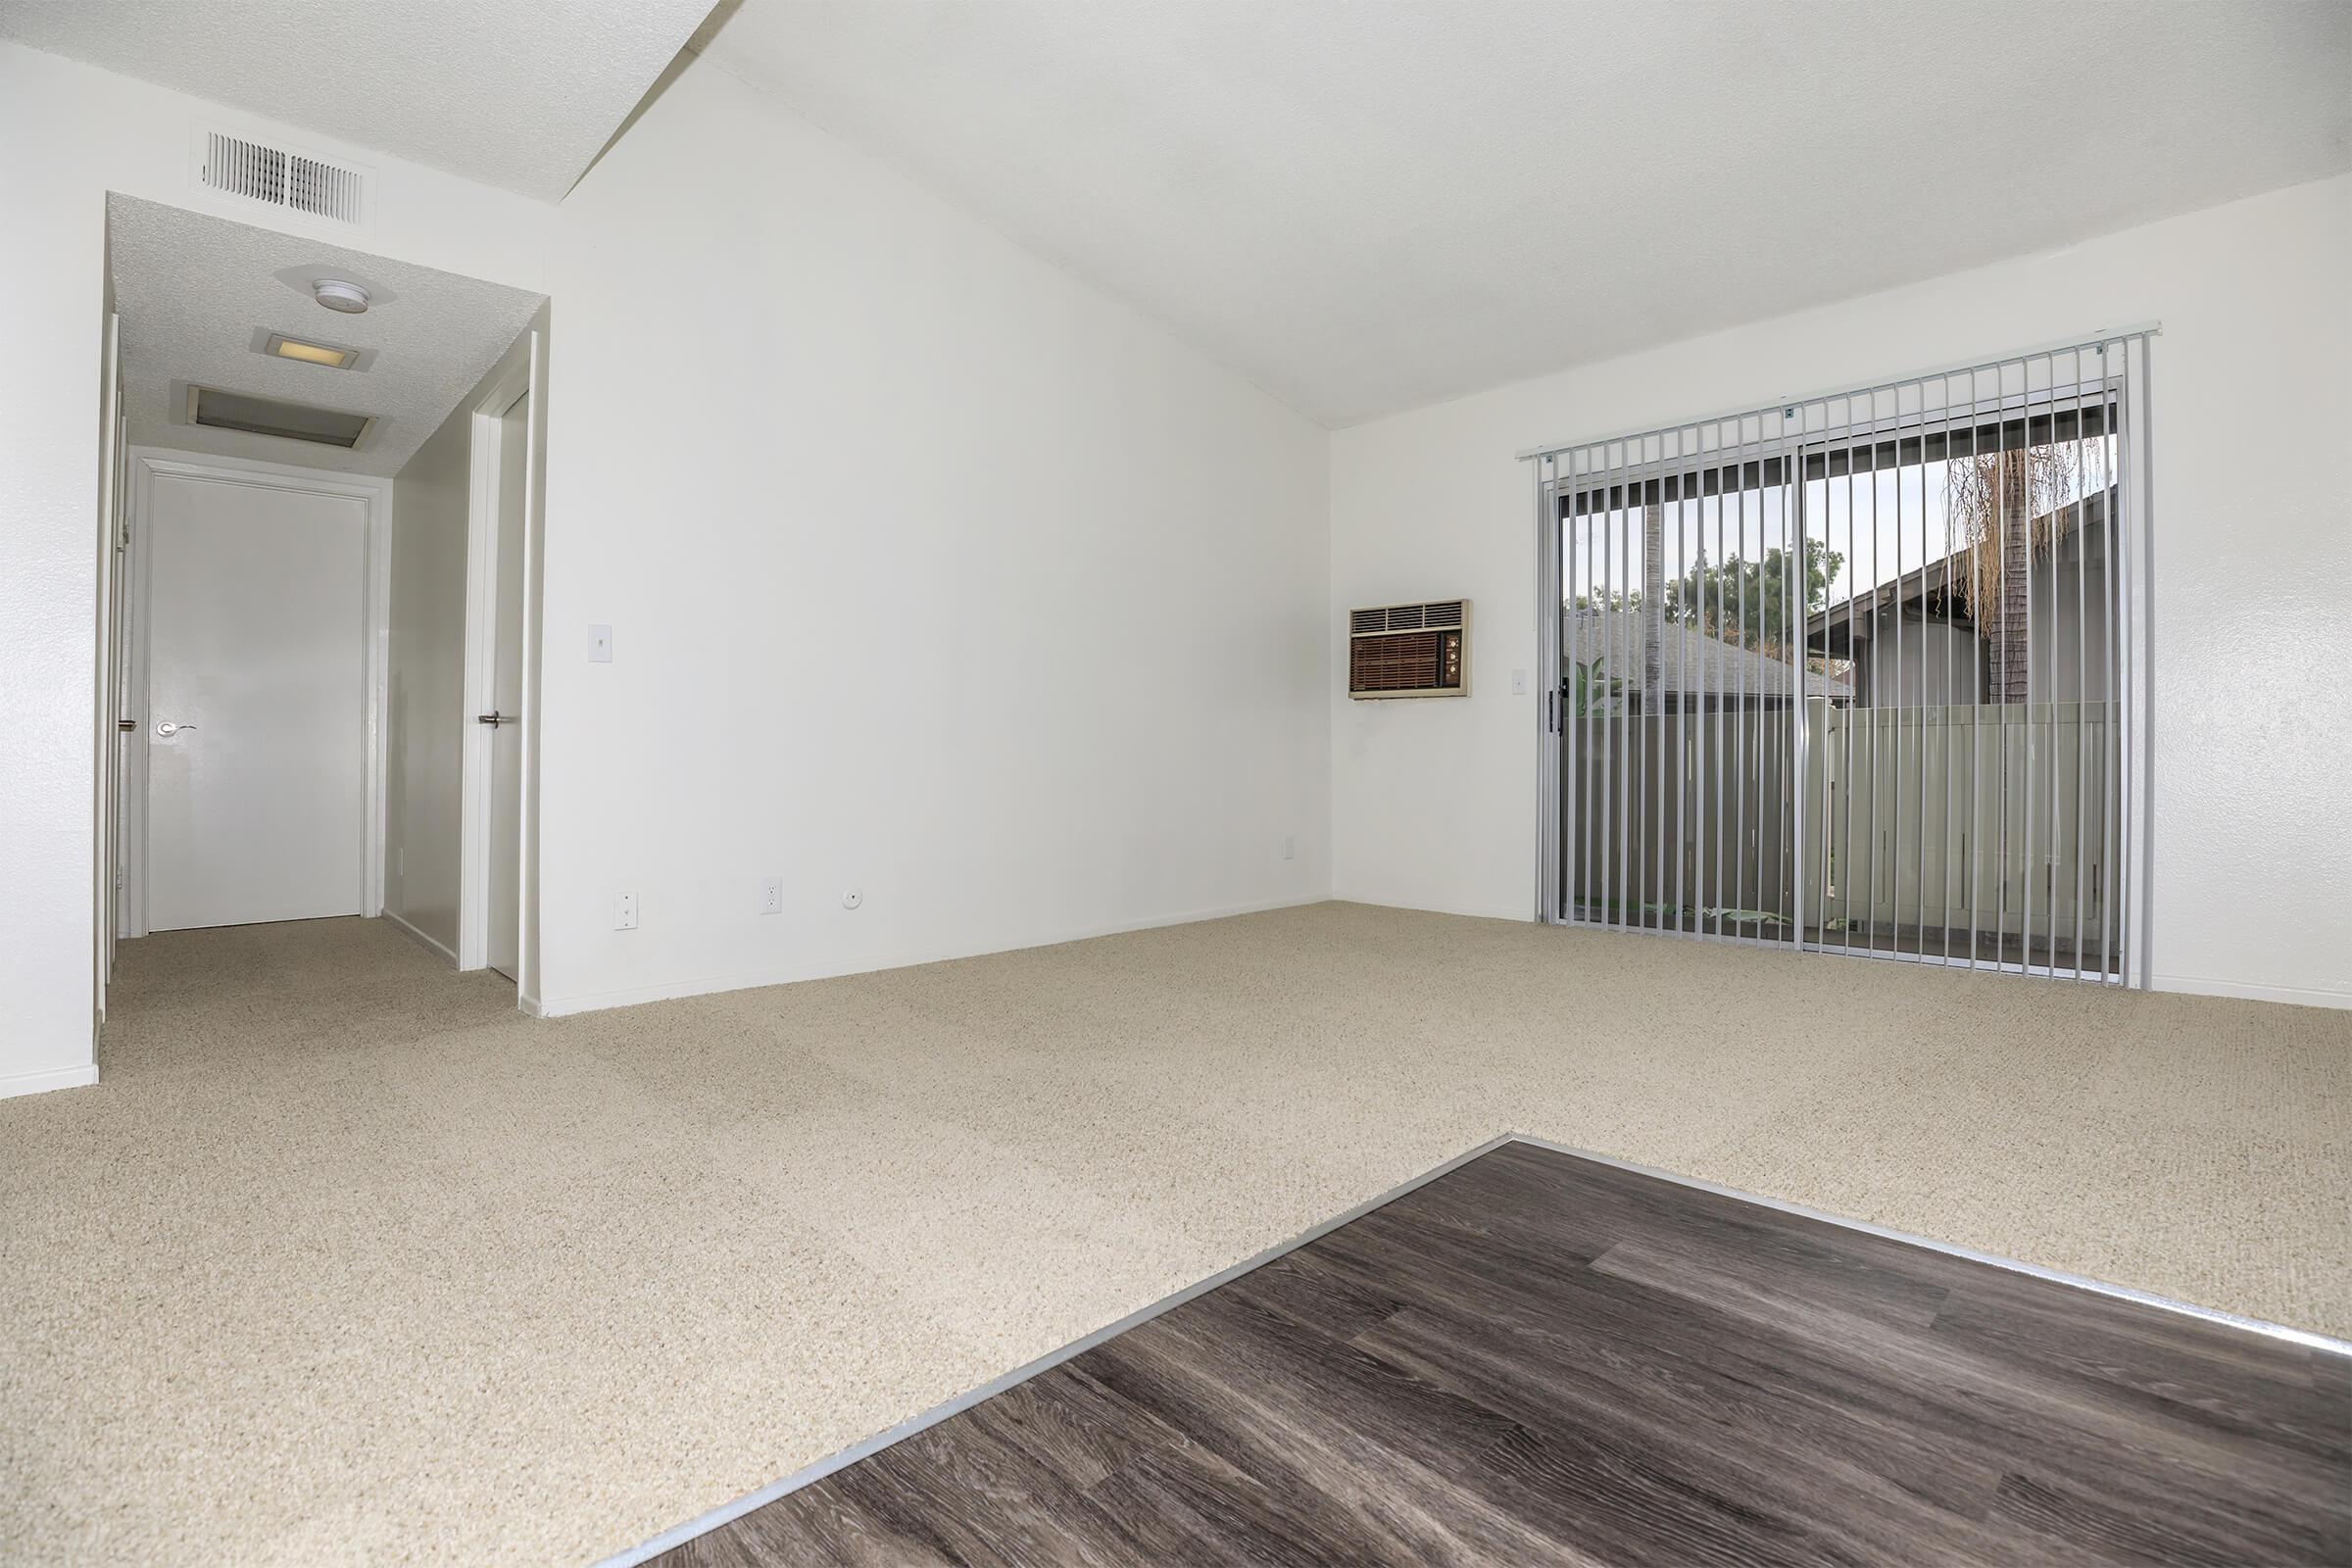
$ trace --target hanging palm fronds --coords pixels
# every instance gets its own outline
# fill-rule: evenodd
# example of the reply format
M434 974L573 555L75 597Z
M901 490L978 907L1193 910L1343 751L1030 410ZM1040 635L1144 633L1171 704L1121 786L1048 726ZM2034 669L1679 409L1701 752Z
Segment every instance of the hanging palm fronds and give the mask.
M1968 550L1964 590L1980 623L1997 618L2012 569L2024 569L2026 548L2047 560L2054 540L2055 514L2074 494L2073 445L2003 449L1954 458L1945 465L1945 508L1954 552ZM2003 548L1986 548L1998 538Z
M1987 699L1998 704L2022 704L2032 700L2030 593L2034 557L2052 558L2057 509L2072 495L2071 448L2045 445L1982 452L1946 462L1945 478L1947 524L1956 547L1967 554L1962 568L1971 616L1989 657Z

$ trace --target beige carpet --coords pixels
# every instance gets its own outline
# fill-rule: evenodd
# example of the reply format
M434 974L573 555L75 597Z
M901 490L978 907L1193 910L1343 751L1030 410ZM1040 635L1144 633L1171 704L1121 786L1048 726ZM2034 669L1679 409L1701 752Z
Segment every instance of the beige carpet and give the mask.
M539 1023L514 1015L493 979L456 976L381 922L342 921L160 936L126 947L98 1087L0 1102L0 1556L13 1563L580 1563L623 1547L990 1378L1510 1128L2258 1317L2352 1336L2352 1013L2164 997L1330 905L1004 956Z

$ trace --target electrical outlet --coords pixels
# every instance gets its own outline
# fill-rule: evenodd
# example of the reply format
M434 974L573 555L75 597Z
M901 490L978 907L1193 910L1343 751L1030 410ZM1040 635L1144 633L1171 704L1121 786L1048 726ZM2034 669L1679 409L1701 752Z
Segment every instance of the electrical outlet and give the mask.
M762 882L761 892L760 914L779 914L783 906L783 879L779 877L769 877Z
M631 890L616 894L614 912L614 928L618 930L632 930L639 927L639 911L638 895Z
M1296 857L1297 847L1295 835L1285 835L1282 841L1281 852L1283 860L1294 860Z

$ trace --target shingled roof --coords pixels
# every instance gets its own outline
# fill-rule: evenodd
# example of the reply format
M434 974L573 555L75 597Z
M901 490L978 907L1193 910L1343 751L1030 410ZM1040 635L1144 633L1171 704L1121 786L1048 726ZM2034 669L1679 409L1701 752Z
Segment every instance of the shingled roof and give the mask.
M1667 617L1660 624L1660 690L1663 703L1684 708L1696 701L1785 704L1791 698L1791 668L1786 654L1746 648L1705 632L1695 623ZM1641 609L1574 609L1563 625L1563 673L1574 663L1591 664L1595 658L1604 659L1603 675L1625 681L1627 693L1638 696L1642 685L1644 614ZM1853 691L1847 678L1808 669L1804 681L1805 695L1849 702Z

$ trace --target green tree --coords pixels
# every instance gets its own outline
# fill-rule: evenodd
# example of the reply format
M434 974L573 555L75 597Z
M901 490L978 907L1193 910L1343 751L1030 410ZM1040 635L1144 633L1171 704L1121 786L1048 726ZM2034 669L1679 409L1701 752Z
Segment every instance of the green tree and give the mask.
M1789 626L1791 555L1783 548L1771 548L1752 563L1734 556L1724 563L1701 565L1664 585L1662 609L1665 620L1690 623L1714 638L1780 657L1802 640L1802 626ZM1830 582L1842 568L1845 558L1821 539L1804 540L1803 617L1824 609Z

